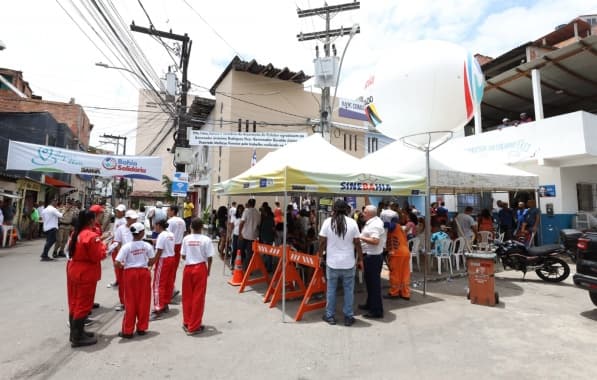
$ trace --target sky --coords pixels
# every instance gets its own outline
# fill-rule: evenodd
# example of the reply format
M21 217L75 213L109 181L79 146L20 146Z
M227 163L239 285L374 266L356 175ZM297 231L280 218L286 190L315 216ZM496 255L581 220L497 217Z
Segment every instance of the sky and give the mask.
M66 101L73 98L84 107L94 127L90 144L113 150L112 145L102 145L102 134L127 136L127 153L134 153L136 128L139 79L126 71L96 67L95 62L110 63L114 66L123 67L105 33L97 25L93 17L100 17L94 9L94 3L119 18L122 25L149 26L150 20L156 29L181 34L187 33L193 42L189 67L189 79L194 85L190 92L198 96L211 97L205 88L210 88L235 54L248 61L254 59L262 64L272 63L276 67L313 74L313 62L317 41L298 42L296 34L325 30L324 20L318 16L298 18L296 10L323 7L323 1L303 0L206 1L202 0L12 0L1 5L0 39L7 46L0 54L0 66L21 71L35 93L47 100ZM526 42L537 39L580 15L597 13L597 3L593 0L525 0L521 1L503 0L364 0L360 9L338 13L331 21L331 28L360 26L362 32L351 39L345 37L335 40L339 56L346 49L338 89L338 97L355 98L362 95L364 83L381 63L400 58L398 46L405 42L427 39L437 39L456 43L471 52L496 57ZM159 41L144 34L130 33L140 48L140 52L156 74L156 83L178 59L173 51L164 46L174 46L168 41ZM350 0L327 0L328 5L349 3ZM152 115L142 114L142 119Z

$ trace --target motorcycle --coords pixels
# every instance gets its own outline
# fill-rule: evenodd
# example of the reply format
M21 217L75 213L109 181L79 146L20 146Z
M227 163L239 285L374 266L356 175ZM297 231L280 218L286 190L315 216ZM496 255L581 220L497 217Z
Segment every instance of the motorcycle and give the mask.
M523 280L526 275L527 271L535 271L538 276L543 280L547 282L560 282L566 279L570 273L570 268L568 264L558 256L562 254L566 254L566 248L558 244L553 244L536 247L527 248L523 243L513 240L503 242L497 241L494 242L496 255L500 259L504 269L509 268L523 272Z

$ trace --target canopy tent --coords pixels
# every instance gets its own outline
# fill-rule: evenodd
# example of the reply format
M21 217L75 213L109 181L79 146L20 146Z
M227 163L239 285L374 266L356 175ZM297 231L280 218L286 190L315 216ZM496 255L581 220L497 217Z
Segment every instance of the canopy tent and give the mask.
M431 188L437 191L444 190L456 191L461 190L472 191L470 190L503 191L527 189L536 189L538 185L538 176L513 167L481 158L469 152L455 147L449 142L430 152L430 182ZM400 141L396 141L365 157L361 160L365 167L378 167L383 175L390 176L394 173L409 174L417 176L425 176L426 171L425 152L406 146ZM422 184L418 189L424 190L426 184Z
M338 149L326 141L319 134L315 134L269 153L254 166L237 176L214 186L214 191L220 194L233 195L247 194L300 193L308 193L350 195L401 195L410 194L411 190L424 186L425 178L420 175L403 175L394 170L388 175L380 175L376 167L365 168L360 160Z

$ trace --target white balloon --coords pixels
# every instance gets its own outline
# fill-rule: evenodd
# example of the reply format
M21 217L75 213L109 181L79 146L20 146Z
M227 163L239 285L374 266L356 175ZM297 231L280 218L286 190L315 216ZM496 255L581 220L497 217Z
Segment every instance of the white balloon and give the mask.
M372 85L370 80L368 99L374 107L369 109L370 119L383 134L398 140L407 136L416 135L406 140L418 145L428 144L441 138L448 134L441 131L453 131L464 127L473 117L475 108L480 106L484 83L483 74L475 58L463 48L452 43L441 41L426 40L410 43L396 50L394 56L386 59L376 67Z

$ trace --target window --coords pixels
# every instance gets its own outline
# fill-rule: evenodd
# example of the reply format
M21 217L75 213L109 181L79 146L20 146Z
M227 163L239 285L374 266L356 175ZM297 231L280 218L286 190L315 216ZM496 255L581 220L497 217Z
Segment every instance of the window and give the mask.
M581 211L592 212L596 210L597 198L597 184L577 184L577 188L578 210Z
M357 151L357 145L358 135L346 134L346 133L343 135L344 139L344 150L347 151Z
M469 206L473 208L474 212L479 212L481 205L481 198L480 194L457 194L457 209L458 213L463 213L465 208Z
M372 153L378 150L379 149L378 142L378 138L374 137L368 137L367 140L367 153Z
M12 84L13 82L13 76L4 74L0 74L1 75L7 80L5 81L7 81ZM9 90L9 87L4 84L4 83L0 81L0 90Z

